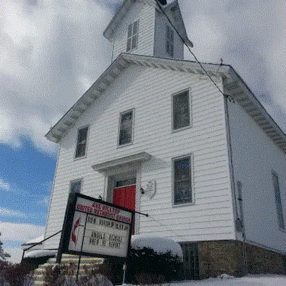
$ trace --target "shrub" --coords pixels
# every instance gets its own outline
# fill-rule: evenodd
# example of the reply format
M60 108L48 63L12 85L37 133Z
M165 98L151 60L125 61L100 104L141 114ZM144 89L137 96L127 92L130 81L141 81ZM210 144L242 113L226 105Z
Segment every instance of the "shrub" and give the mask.
M32 269L29 264L24 263L18 264L14 264L7 262L1 262L0 265L0 285L19 286L28 286L33 285L33 281L32 277L33 273Z
M129 256L127 262L127 281L134 284L159 284L164 282L168 282L179 278L179 272L182 265L181 259L179 256L175 255L169 251L164 253L158 253L151 248L144 247L142 248L131 248Z
M44 278L45 283L43 284L46 286L51 286L72 285L76 285L75 282L75 277L77 268L75 264L71 263L67 264L57 264L53 266L48 266L45 273Z
M95 264L93 267L84 267L84 274L80 274L78 281L76 281L77 265L73 263L67 264L58 264L54 266L47 267L44 279L45 283L43 284L46 286L112 286L112 283L105 276L98 273L98 265Z

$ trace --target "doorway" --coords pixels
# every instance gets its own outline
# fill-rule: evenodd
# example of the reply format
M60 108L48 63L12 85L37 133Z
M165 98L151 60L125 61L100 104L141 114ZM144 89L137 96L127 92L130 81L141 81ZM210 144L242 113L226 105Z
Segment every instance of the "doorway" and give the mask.
M115 186L113 190L113 203L117 205L134 211L136 206L136 179L127 179L129 180L117 181L115 182Z

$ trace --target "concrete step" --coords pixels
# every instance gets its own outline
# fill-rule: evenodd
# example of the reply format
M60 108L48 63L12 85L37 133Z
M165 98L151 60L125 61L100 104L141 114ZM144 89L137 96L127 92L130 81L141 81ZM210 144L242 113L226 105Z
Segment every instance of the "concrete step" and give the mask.
M34 271L34 275L33 277L35 280L34 285L38 285L40 286L44 285L44 278L46 271L46 269L50 266L55 266L56 264L56 258L50 258L46 263L41 265ZM103 258L85 257L81 257L80 267L79 272L80 275L85 273L85 268L89 269L93 268L97 265L99 265L103 262ZM77 270L79 259L79 257L74 255L68 255L64 254L62 257L61 264L69 264L71 263L75 265L75 269Z

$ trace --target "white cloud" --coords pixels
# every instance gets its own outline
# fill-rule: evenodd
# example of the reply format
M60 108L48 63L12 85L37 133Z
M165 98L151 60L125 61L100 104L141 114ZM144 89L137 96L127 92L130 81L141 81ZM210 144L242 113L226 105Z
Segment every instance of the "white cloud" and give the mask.
M18 248L12 247L14 248L9 247L5 247L5 251L11 255L11 257L6 260L13 263L20 263L22 258L23 251L20 247Z
M55 152L55 145L47 140L44 135L97 78L110 63L111 55L111 44L101 35L121 1L105 0L41 0L35 1L17 0L5 0L0 3L1 16L0 27L0 142L21 148L21 136L29 136L38 148L50 152ZM202 62L218 62L221 57L225 62L232 65L259 98L271 98L267 105L270 112L286 131L285 115L286 105L285 97L286 89L285 75L286 57L286 20L285 16L286 4L285 0L277 0L273 3L265 0L249 0L241 1L231 0L193 1L179 0L189 37L195 46L193 50ZM185 58L193 60L192 56L188 55Z
M286 90L286 84L285 80L286 70L286 36L286 20L285 16L286 8L286 2L283 0L278 0L274 3L264 0L252 0L240 1L230 0L222 1L218 0L208 1L193 0L191 6L189 1L181 0L180 2L184 19L190 40L194 43L194 47L193 51L202 62L213 62L218 63L220 58L223 58L225 64L231 64L279 124L286 132L286 102L285 98ZM187 58L193 60L192 56L187 55Z
M36 225L24 223L22 223L0 222L0 224L1 240L14 241L21 242L22 243L27 241L38 237L44 234L45 227L43 226Z
M15 217L22 218L26 216L25 214L19 211L15 210L8 209L6 208L0 207L0 217Z
M45 197L37 202L37 204L41 206L48 207L49 205L50 200L50 196L45 196Z
M102 36L106 21L112 17L107 5L99 5L97 1L83 0L85 1L69 0L58 1L50 0L34 1L34 5L26 1L5 0L0 2L0 8L2 16L0 23L0 52L1 56L0 63L0 142L9 144L17 147L21 147L21 136L29 136L39 149L54 152L55 144L49 142L44 136L52 125L59 119L93 82L110 62L111 48L108 42Z
M9 184L10 183L5 182L4 180L0 178L0 190L2 190L9 191L11 188Z
M1 234L2 234L0 238L3 243L3 247L5 251L9 253L12 256L8 260L15 263L19 263L21 258L22 254L21 244L35 238L42 236L44 233L45 227L43 226L28 224L12 223L4 222L0 222L0 230Z

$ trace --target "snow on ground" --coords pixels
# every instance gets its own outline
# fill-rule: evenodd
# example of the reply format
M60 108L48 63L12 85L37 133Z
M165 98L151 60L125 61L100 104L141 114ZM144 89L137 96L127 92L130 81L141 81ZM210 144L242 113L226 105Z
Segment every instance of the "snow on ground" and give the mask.
M188 281L184 282L172 283L171 286L286 286L286 276L280 275L250 275L245 277L239 278L234 278L230 276L226 276L226 278L212 278L204 280L198 281Z

